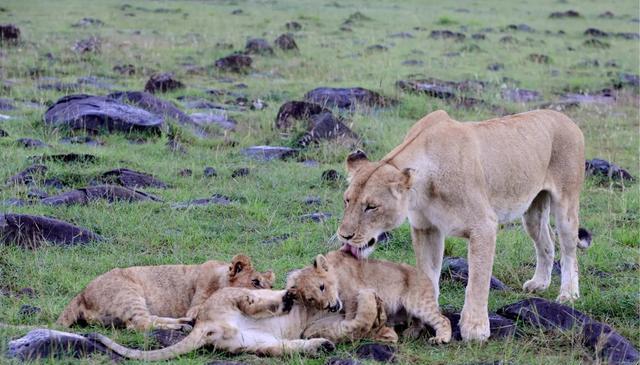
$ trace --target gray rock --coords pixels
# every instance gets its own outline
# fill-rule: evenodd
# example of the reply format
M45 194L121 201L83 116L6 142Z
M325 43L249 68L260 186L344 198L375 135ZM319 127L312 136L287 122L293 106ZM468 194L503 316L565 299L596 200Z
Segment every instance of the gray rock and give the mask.
M246 55L240 54L233 54L228 56L221 58L215 61L214 66L219 69L223 71L239 73L244 73L250 70L253 61L251 57Z
M259 38L248 39L245 46L245 53L249 54L260 55L273 55L274 52L273 49L266 39Z
M108 354L113 359L120 359L120 356L106 349L102 344L90 340L80 335L64 332L46 329L34 329L21 338L9 342L6 354L7 358L15 358L22 361L36 361L40 359L55 358L62 358L67 356L71 356L77 358L82 358L94 353Z
M246 148L242 150L242 154L253 159L263 161L268 161L276 159L282 160L296 156L299 152L299 150L293 148L277 146L251 146L253 147Z
M631 181L635 180L633 176L626 170L622 168L615 164L603 159L594 158L594 159L585 161L585 170L588 175L594 176L605 177L609 179L623 181Z
M243 177L248 176L250 172L249 168L243 167L239 168L238 168L232 171L231 177L234 178L239 177Z
M221 113L194 113L190 114L190 118L191 118L193 122L200 126L215 125L221 128L232 131L236 129L237 123L235 120L228 118L226 111Z

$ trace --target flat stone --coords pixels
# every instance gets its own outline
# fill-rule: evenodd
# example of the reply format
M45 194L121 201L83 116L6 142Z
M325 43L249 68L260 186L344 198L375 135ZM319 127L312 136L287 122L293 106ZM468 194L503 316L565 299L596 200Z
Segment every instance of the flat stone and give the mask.
M455 281L461 282L465 285L467 285L469 272L468 263L466 259L459 257L445 257L443 262L441 275L449 278ZM512 290L507 286L498 279L492 276L490 284L490 288L496 290L501 291Z
M397 32L399 33L394 33L389 35L390 38L394 38L409 39L415 38L413 34L408 32Z
M288 239L291 235L287 233L281 235L273 237L267 239L262 241L261 244L269 246L274 245L284 241Z
M186 209L194 207L206 206L213 205L220 205L224 206L228 205L232 203L232 199L228 197L218 194L214 194L212 197L192 200L184 202L172 204L171 207L174 209Z
M503 340L507 338L511 338L519 335L515 320L513 320L494 313L489 313L490 335L490 339L495 340ZM458 341L462 340L459 323L461 317L460 313L445 313L443 314L450 320L452 328L452 338ZM435 330L429 327L427 329L430 334L435 334Z
M584 41L583 44L584 46L594 48L598 48L607 49L611 47L610 43L602 41L598 39L592 38L594 39L589 39Z
M589 28L583 33L585 36L596 37L608 37L609 35L609 33L596 28Z
M75 52L79 54L92 53L100 53L101 49L101 43L102 43L100 39L96 37L90 37L84 39L78 40L74 45L72 49Z
M121 359L120 356L106 349L102 344L90 340L80 335L71 333L41 328L32 330L24 336L20 338L9 342L6 354L7 358L13 358L23 361L36 361L40 359L54 358L58 359L70 356L77 358L84 358L94 353L107 354L114 360Z
M43 243L48 242L56 245L65 246L70 246L84 244L92 241L103 240L101 237L87 230L59 220L47 217L18 214L5 213L0 215L0 240L8 245L15 245L26 248L33 249L40 247Z
M0 110L3 111L8 111L15 110L16 108L14 101L11 99L4 98L0 98Z
M339 88L322 87L311 90L305 95L305 100L314 103L330 108L353 109L358 106L375 107L383 107L395 104L395 101L385 97L374 91L358 87L350 88Z
M574 10L568 10L564 11L552 12L549 16L549 18L577 18L581 17L580 13Z
M77 84L80 85L89 86L93 87L97 89L108 90L112 90L116 88L116 86L110 82L110 80L104 78L100 78L95 76L86 76L84 77L79 77L77 80Z
M44 191L40 189L35 188L31 188L27 193L27 197L30 199L34 200L34 199L38 200L47 198L49 195Z
M605 18L610 19L615 17L615 14L613 12L609 11L606 11L598 15L599 18Z
M41 308L25 304L20 307L18 314L21 317L31 317L41 312Z
M96 156L91 154L73 153L65 153L61 154L50 154L46 155L30 156L29 160L33 162L44 162L48 161L68 163L91 163L96 162Z
M520 23L522 24L511 24L507 25L505 29L509 31L517 31L530 32L534 32L535 30L533 28L526 24Z
M277 146L251 146L253 147L246 148L242 150L242 154L253 159L263 161L270 161L275 159L282 160L296 156L299 152L299 150L293 148Z
M115 183L130 188L145 188L147 187L164 189L169 187L167 184L148 174L125 168L120 168L112 170L106 172L101 175L100 179L106 182Z
M160 201L160 199L152 195L143 192L130 189L116 185L100 185L98 186L92 186L69 191L58 195L49 197L41 200L42 204L54 206L63 205L86 204L92 201L101 200L105 200L111 203L119 201L133 202L136 201Z

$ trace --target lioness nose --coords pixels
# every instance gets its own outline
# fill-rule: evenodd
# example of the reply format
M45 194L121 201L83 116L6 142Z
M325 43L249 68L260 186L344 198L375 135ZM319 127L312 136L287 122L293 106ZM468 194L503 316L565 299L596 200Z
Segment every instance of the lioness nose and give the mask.
M343 239L348 240L352 239L354 236L354 234L349 235L347 236L348 235L343 235L341 232L340 235Z

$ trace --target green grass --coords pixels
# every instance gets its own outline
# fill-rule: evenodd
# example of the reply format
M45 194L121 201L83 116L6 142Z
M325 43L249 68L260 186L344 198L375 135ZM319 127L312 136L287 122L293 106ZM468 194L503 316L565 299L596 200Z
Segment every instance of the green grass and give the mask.
M177 263L198 263L210 258L227 260L240 251L252 256L259 269L274 268L281 287L287 271L308 264L316 254L336 247L330 242L342 214L341 196L345 186L328 186L320 181L321 172L329 167L343 172L342 161L351 148L328 142L307 149L302 156L320 162L319 167L306 167L296 161L262 164L242 158L238 148L258 144L291 145L293 139L279 134L272 126L279 106L286 100L301 99L306 91L319 86L362 86L401 100L397 107L348 115L348 125L363 137L366 152L377 159L399 143L410 126L425 114L441 107L460 120L480 120L494 116L489 109L460 110L435 99L400 93L393 83L414 73L449 80L478 79L494 85L479 97L517 112L527 107L505 102L498 97L503 78L518 79L519 87L541 91L548 101L564 90L593 91L609 86L618 72L638 73L639 42L609 37L610 50L582 47L584 29L591 27L613 32L638 32L638 24L631 21L639 12L637 1L562 4L552 0L534 3L462 2L453 6L438 2L406 1L396 4L385 1L324 2L312 1L135 1L130 9L120 10L125 0L92 2L67 0L54 1L3 1L0 23L17 23L25 41L18 47L0 49L0 76L13 85L0 96L49 104L65 94L40 90L29 74L34 70L69 83L81 76L111 77L120 90L140 89L153 71L172 71L188 88L161 96L174 102L179 95L205 96L204 88L232 89L231 84L220 83L212 63L232 51L216 48L218 42L232 43L235 50L243 49L246 37L264 37L271 41L286 30L284 24L295 19L304 26L295 36L301 52L254 59L256 73L242 76L228 75L249 87L238 91L269 103L267 110L231 114L239 123L238 131L206 140L187 138L187 155L169 153L164 135L142 145L130 144L124 135L99 136L106 145L97 148L58 144L65 132L46 128L42 123L43 109L22 108L5 113L14 119L0 123L11 137L0 139L0 180L30 165L26 158L44 151L23 149L12 142L19 137L36 137L52 145L46 152L80 152L98 155L97 163L72 165L50 162L47 177L56 177L77 188L86 185L99 173L120 166L152 173L173 187L165 190L146 190L161 197L166 203L108 204L53 208L36 205L0 210L53 216L91 229L105 237L107 241L74 248L47 247L33 252L0 245L0 286L16 290L29 286L37 290L37 298L0 297L0 320L13 324L52 325L68 301L94 277L114 267ZM620 268L639 262L640 232L640 194L637 183L622 188L589 179L582 194L581 224L594 232L594 246L579 255L582 297L575 307L611 325L638 346L640 342L639 271ZM424 339L399 343L400 363L458 364L499 360L530 364L577 364L590 355L573 333L545 334L529 328L524 338L481 345L456 342L440 347L429 346ZM585 133L587 157L610 159L640 177L638 90L624 89L614 105L585 107L567 111ZM494 275L516 290L490 294L490 310L528 296L518 288L532 276L535 257L532 244L519 225L499 232ZM397 229L390 244L377 250L375 257L414 264L408 224ZM172 210L170 203L209 196L216 193L238 198L231 206ZM97 35L103 40L101 55L80 56L70 51L76 39ZM128 345L142 346L153 341L139 333L93 327L85 331L100 331ZM440 305L461 309L465 290L460 284L444 282ZM513 32L518 44L502 45L500 27L526 22L536 33ZM181 364L201 364L211 360L229 358L221 353L201 350L173 362ZM437 29L459 30L466 26L467 41L430 40L429 31ZM330 211L334 217L323 224L300 222L297 216L315 211ZM339 32L340 23L357 10L371 18L351 25L353 32ZM141 72L128 78L112 72L113 65L133 63ZM105 23L104 27L71 28L81 17L97 17ZM25 196L27 188L19 186L0 189L0 200ZM466 256L464 240L447 240L447 254ZM25 320L16 314L23 303L38 306L43 312ZM548 19L549 12L575 9L583 15L577 19ZM526 59L530 53L544 53L552 58L550 65L533 64ZM25 331L0 329L0 348ZM252 363L280 363L279 359L265 359L247 355L232 359ZM185 62L207 67L201 75L189 75L182 66ZM484 41L472 41L470 35L487 27L495 28ZM232 179L230 171L244 165L252 170L248 177ZM481 52L463 52L457 57L443 57L476 42ZM323 204L313 208L302 203L307 195L321 196ZM323 364L326 359L291 358L286 363ZM364 48L377 43L390 47L386 53L367 53ZM558 278L554 278L551 288L541 296L552 300L558 294ZM215 166L220 176L210 179L202 177L204 166ZM600 67L574 67L585 59L599 59ZM347 356L356 345L347 344L330 356ZM389 33L413 32L415 39L388 38ZM263 240L289 233L284 241L265 246ZM501 62L506 68L498 72L487 71L487 64ZM406 59L422 59L422 67L400 65ZM607 9L617 15L613 20L596 17ZM192 177L177 176L184 167L195 171ZM566 35L545 35L544 30L564 30ZM603 279L593 274L594 269L611 273ZM608 60L615 60L620 68L604 67ZM179 9L168 13L153 12L156 8ZM238 142L240 147L228 147L225 138ZM240 16L229 15L237 7L245 10ZM109 362L105 357L95 357L90 363ZM86 93L105 93L87 86Z

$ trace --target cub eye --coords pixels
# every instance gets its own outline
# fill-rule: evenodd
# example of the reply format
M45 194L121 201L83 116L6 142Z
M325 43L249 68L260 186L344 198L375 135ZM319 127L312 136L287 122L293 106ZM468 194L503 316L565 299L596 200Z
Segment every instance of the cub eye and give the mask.
M259 280L257 279L253 279L252 282L253 286L257 288L261 288L261 284Z
M365 209L365 212L375 210L379 207L369 204L368 204Z
M321 292L324 292L325 288L324 284L321 284L319 288Z

